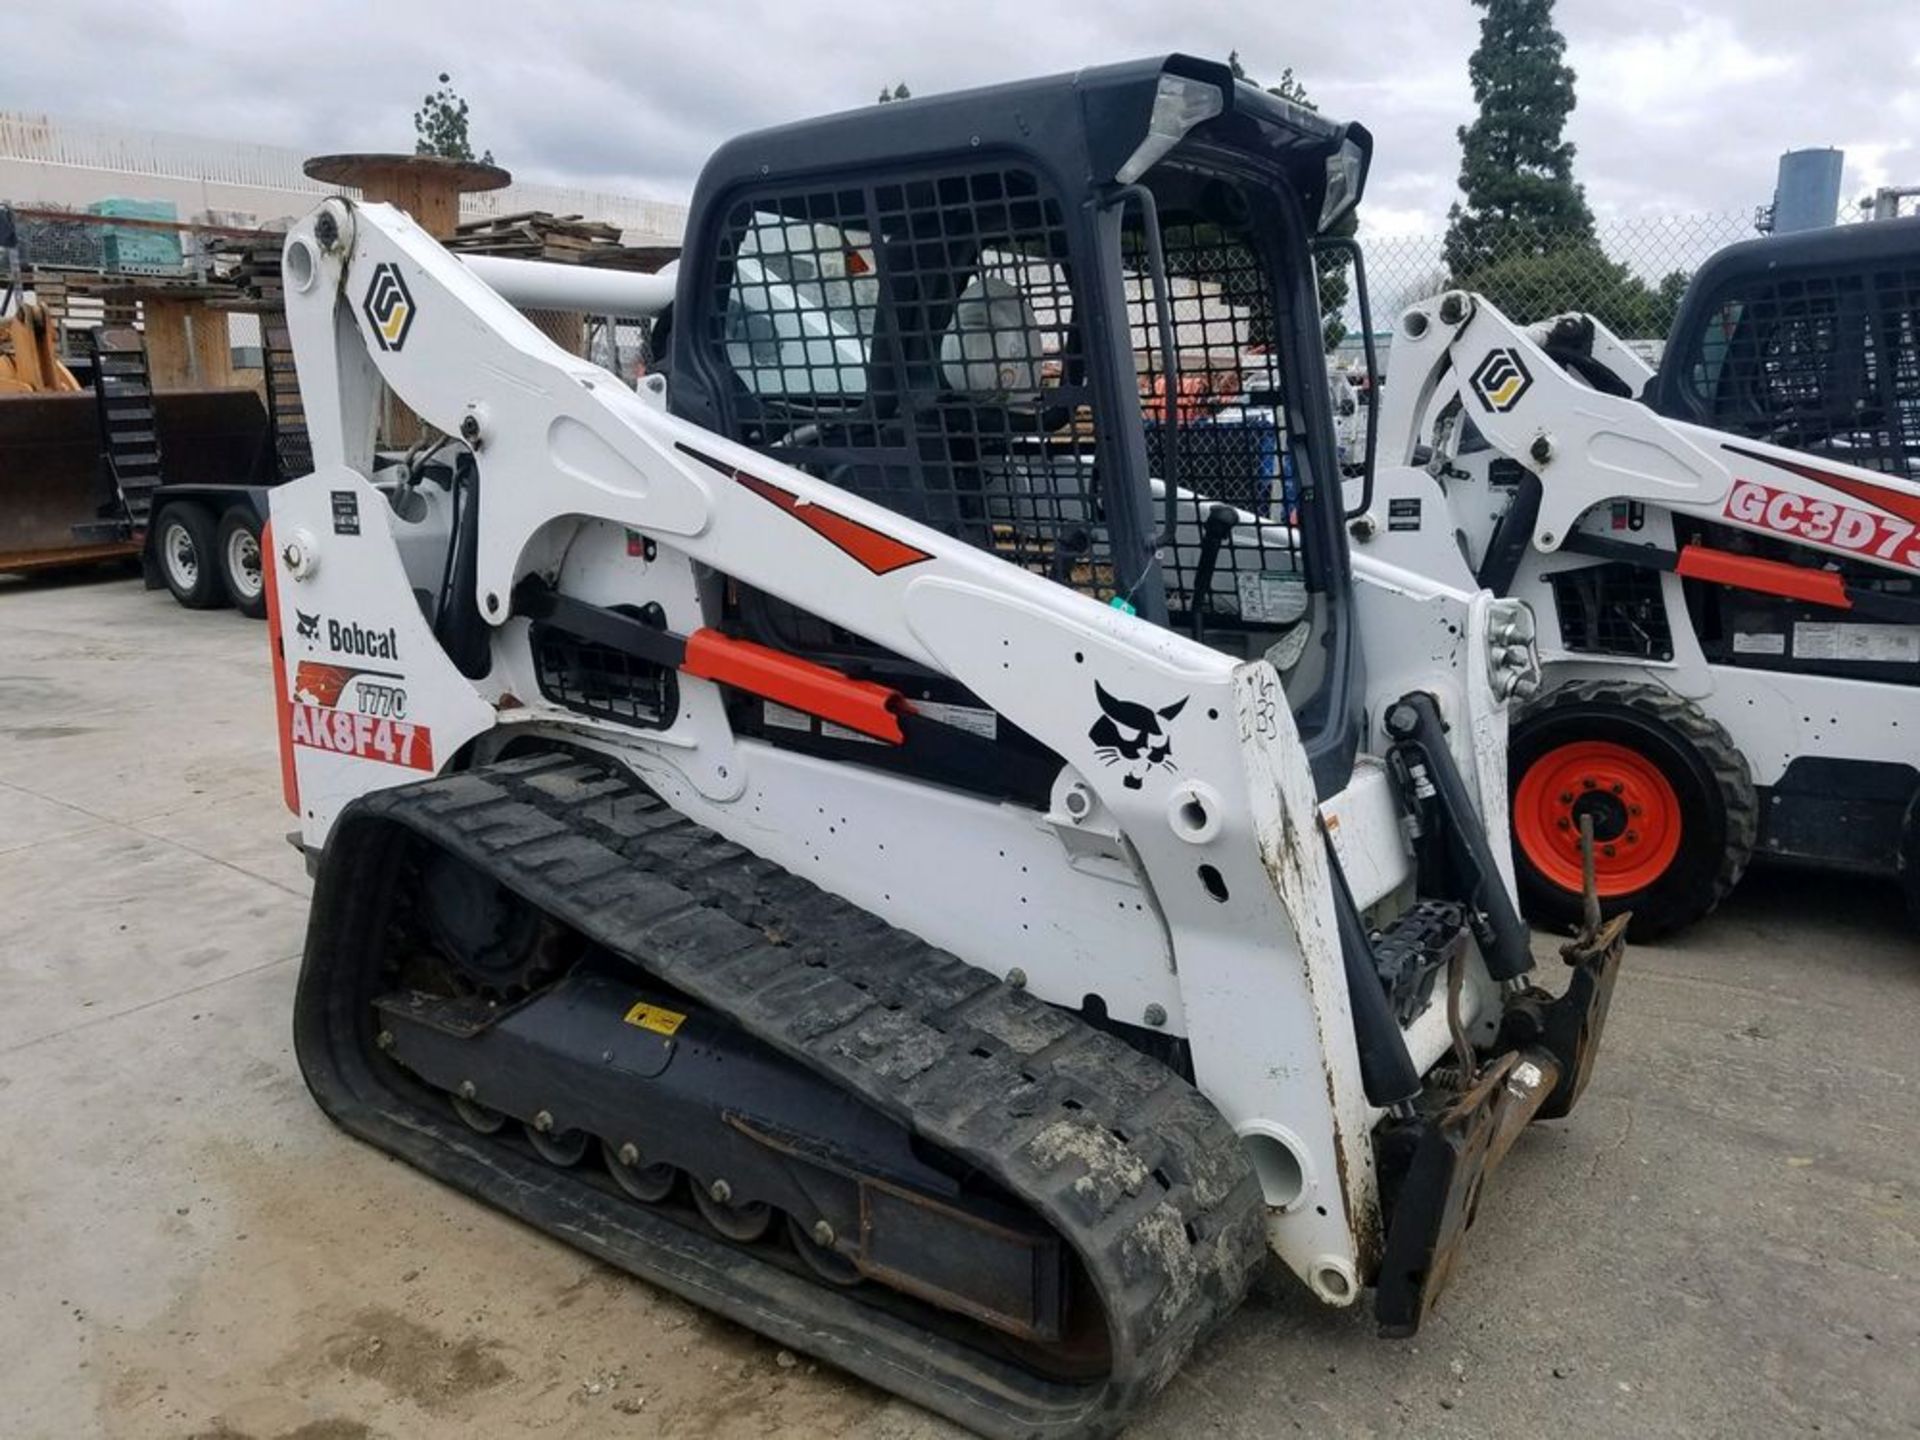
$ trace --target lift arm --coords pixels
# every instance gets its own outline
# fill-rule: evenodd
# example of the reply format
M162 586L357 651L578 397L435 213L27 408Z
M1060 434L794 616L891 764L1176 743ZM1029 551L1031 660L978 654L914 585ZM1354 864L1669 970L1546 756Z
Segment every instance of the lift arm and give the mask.
M1537 550L1550 553L1574 542L1580 518L1595 506L1614 501L1637 501L1903 573L1920 572L1920 483L1660 416L1631 396L1605 392L1565 368L1542 344L1584 317L1565 317L1530 331L1515 324L1483 297L1455 290L1413 306L1401 318L1382 414L1382 449L1389 463L1409 464L1443 424L1468 418L1495 448L1538 477L1542 492L1530 539ZM1621 341L1594 325L1594 359L1632 387L1648 374Z

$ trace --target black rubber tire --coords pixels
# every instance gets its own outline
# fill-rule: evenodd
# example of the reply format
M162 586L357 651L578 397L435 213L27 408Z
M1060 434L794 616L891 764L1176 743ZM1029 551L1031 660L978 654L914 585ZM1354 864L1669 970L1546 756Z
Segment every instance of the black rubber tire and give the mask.
M216 526L212 515L199 504L184 501L167 504L155 519L152 529L153 553L164 583L178 603L190 609L214 609L228 603L217 562Z
M1576 681L1556 687L1533 699L1513 720L1509 745L1510 804L1516 804L1526 770L1552 749L1580 740L1607 741L1633 750L1658 769L1678 796L1683 824L1679 850L1658 878L1630 893L1602 899L1603 914L1632 911L1629 938L1636 942L1657 938L1701 919L1715 908L1744 874L1757 840L1759 808L1750 768L1726 731L1694 703L1655 685L1620 681ZM1533 923L1567 933L1578 925L1583 908L1580 893L1563 887L1534 866L1520 840L1516 814L1514 854L1522 910Z
M266 615L264 575L259 556L260 524L249 507L236 505L228 509L220 521L216 541L217 568L228 599L239 613L255 619L264 619ZM242 536L252 541L253 568L249 573L235 554L236 547L242 543Z

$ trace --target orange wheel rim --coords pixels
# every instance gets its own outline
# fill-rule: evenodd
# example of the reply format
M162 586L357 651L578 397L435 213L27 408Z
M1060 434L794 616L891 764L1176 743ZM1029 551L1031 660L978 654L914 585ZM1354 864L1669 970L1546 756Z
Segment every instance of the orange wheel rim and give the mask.
M1536 758L1521 778L1513 799L1514 833L1525 857L1540 874L1560 888L1578 893L1583 885L1579 821L1590 814L1594 822L1596 886L1601 897L1615 897L1640 891L1658 880L1677 856L1684 832L1679 799L1670 781L1651 760L1631 748L1607 741L1583 740L1557 746Z

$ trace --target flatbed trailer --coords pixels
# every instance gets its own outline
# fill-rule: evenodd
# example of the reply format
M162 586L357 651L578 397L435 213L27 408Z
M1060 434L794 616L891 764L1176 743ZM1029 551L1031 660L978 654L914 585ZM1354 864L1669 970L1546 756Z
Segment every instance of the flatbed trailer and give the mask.
M256 618L264 614L257 540L266 514L265 493L285 475L269 410L256 390L240 387L153 388L138 333L123 329L97 335L86 390L0 396L0 573L37 571L138 558L150 587L166 586L183 604L200 609L230 603Z

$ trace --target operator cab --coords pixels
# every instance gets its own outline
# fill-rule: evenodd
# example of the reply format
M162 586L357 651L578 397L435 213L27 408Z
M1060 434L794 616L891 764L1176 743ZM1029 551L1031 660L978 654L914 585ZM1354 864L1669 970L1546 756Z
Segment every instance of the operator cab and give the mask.
M1311 239L1359 199L1371 138L1233 80L1225 66L1175 56L853 112L745 137L721 149L701 175L680 274L670 346L672 408L702 425L1064 585L1242 658L1269 657L1281 672L1324 791L1343 784L1357 740L1358 657L1347 612L1348 564ZM734 585L729 622L742 634L896 686L916 700L967 706L945 680L774 598Z
M1648 387L1647 402L1663 415L1897 475L1920 478L1920 217L1849 225L1754 240L1726 247L1705 263L1687 290L1657 375Z

